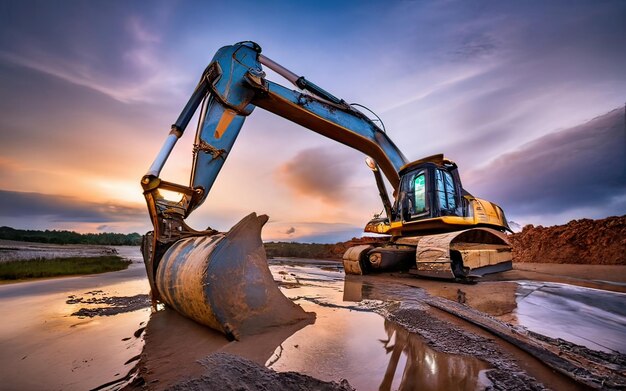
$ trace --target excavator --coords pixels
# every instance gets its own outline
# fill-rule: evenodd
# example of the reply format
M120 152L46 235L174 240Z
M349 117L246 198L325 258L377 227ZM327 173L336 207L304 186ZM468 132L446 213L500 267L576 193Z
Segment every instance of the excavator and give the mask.
M374 217L365 227L365 232L386 235L389 239L383 246L359 245L347 250L343 257L345 274L359 274L404 269L419 276L467 281L489 272L509 270L512 262L511 247L504 231L510 231L503 210L494 203L474 197L463 188L456 164L441 154L410 162L388 136L380 119L372 119L358 109L365 106L348 103L262 54L259 44L246 41L219 49L206 69L141 183L154 230L145 234L142 249L153 300L167 304L189 318L222 332L230 339L237 339L242 335L256 332L259 327L271 327L307 318L307 314L279 291L269 270L260 231L269 217L250 214L225 233L210 229L197 231L187 225L184 220L204 202L231 151L246 118L259 107L363 153L375 179L385 213ZM161 180L160 173L176 143L198 109L199 113L193 152L193 162L189 186ZM266 79L263 66L283 77L299 89L293 90ZM393 203L390 198L385 178L392 189Z

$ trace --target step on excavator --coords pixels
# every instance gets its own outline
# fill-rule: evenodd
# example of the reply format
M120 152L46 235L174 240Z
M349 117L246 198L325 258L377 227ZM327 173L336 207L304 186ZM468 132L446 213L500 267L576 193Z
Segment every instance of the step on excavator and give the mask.
M419 276L466 281L486 273L511 269L511 245L505 233L509 228L502 209L494 203L474 197L463 188L456 164L441 154L410 162L387 135L380 119L374 120L358 109L365 106L346 103L305 78L294 73L262 54L258 44L247 41L219 49L201 77L193 93L169 133L160 151L141 182L154 230L144 236L142 251L154 302L164 303L186 316L221 332L231 339L258 332L263 328L296 322L311 317L279 291L269 270L260 231L269 218L251 213L226 233L210 229L197 231L187 225L184 220L204 202L229 154L247 116L259 107L329 138L360 151L367 156L366 163L372 170L385 212L366 223L365 232L387 235L390 239L382 246L359 245L347 250L343 258L345 274L359 274L404 269ZM189 186L163 181L159 174L176 143L198 109L199 116L193 148L193 164ZM268 80L263 71L264 65L297 87L297 92ZM390 199L385 178L392 189L393 203Z

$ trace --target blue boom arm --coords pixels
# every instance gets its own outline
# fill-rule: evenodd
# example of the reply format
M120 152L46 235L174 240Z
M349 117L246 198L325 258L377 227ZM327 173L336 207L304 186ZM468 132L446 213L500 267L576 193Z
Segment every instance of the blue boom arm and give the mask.
M203 74L194 92L172 129L156 159L142 180L142 184L156 231L188 231L182 220L204 201L232 148L246 117L258 106L318 133L360 151L374 159L396 192L399 185L399 171L408 161L386 134L364 114L307 80L292 73L261 54L260 46L251 42L244 42L221 48ZM183 186L159 180L160 172L171 151L199 107L201 111L193 150L194 157L190 186ZM308 93L297 92L267 80L262 70L262 64L277 72ZM182 200L168 201L159 193L159 189L175 191L182 194ZM177 220L172 226L163 226L167 218Z

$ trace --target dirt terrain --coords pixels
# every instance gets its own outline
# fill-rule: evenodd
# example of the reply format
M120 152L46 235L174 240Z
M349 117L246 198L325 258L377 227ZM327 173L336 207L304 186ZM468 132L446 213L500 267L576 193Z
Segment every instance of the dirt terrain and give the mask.
M316 318L229 341L221 334L192 321L161 305L149 311L148 285L138 249L122 249L137 264L125 271L84 277L30 282L0 287L0 312L11 314L0 328L0 383L11 389L137 389L146 390L179 389L287 390L318 389L336 390L453 389L540 390L625 389L626 381L626 310L623 305L626 288L626 265L584 265L549 263L516 263L513 270L487 276L475 285L416 278L405 272L346 277L339 261L288 258L270 259L270 269L283 294ZM375 240L365 238L351 243Z
M524 227L522 231L511 236L514 261L521 263L537 262L548 263L602 265L626 265L626 215L617 217L610 217L598 220L584 219L571 221L564 225L548 227L528 225Z

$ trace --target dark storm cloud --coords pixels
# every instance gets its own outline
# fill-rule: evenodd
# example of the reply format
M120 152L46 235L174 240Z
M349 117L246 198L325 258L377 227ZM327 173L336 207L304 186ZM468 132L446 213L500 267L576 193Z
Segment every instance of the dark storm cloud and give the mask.
M585 208L602 209L603 215L620 214L626 213L626 132L624 108L619 108L579 126L547 135L521 147L515 152L504 154L479 171L467 173L468 187L482 197L501 204L510 215L549 215Z
M331 147L318 147L303 150L297 154L290 160L280 166L277 172L278 180L284 183L297 194L321 199L329 203L335 204L347 200L350 196L347 185L357 169L358 161L349 158L345 150Z
M141 102L152 101L159 92L172 91L175 79L180 82L180 78L167 69L170 61L162 55L161 35L166 33L163 6L157 2L148 7L139 3L132 4L112 3L97 5L79 1L68 1L61 4L47 1L9 2L0 5L0 61L34 71L99 92L121 102Z
M409 4L403 12L405 18L416 18L410 25L414 28L412 50L405 50L397 55L407 57L405 62L396 61L398 74L427 74L428 79L419 81L427 86L431 80L431 88L418 88L414 100L402 100L402 105L392 106L389 123L394 127L423 128L406 139L409 144L420 145L420 141L427 138L419 155L443 151L468 166L480 164L484 156L496 156L503 150L511 150L558 127L575 123L607 111L623 102L626 88L626 52L624 48L626 1L584 2L454 2L454 8L447 2L418 2ZM412 86L408 82L404 90L410 91Z
M84 201L72 197L35 193L0 190L0 217L15 218L29 218L44 217L53 222L84 222L103 223L117 221L130 221L145 218L145 212L143 208L119 205L110 203L102 204Z

